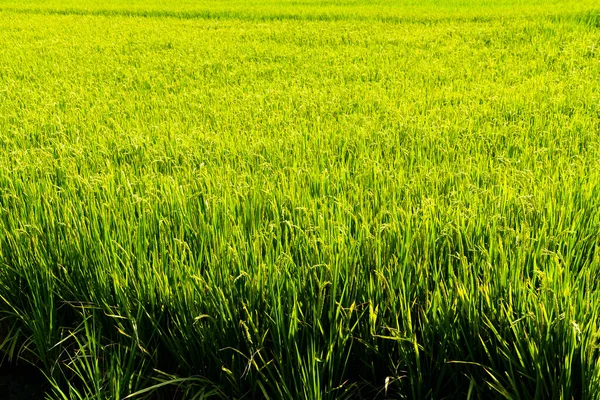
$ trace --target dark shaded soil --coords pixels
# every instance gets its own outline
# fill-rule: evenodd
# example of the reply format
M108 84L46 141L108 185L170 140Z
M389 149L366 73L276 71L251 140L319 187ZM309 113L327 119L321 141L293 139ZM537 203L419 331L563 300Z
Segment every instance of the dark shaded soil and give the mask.
M43 375L34 367L26 365L6 363L0 367L0 400L42 400L47 389L46 381Z

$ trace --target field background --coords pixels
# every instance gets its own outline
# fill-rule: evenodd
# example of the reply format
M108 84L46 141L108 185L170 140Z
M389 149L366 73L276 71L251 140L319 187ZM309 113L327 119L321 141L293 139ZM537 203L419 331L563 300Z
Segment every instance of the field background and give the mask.
M60 399L186 398L271 398L276 399L411 398L599 399L600 395L600 9L595 1L248 1L0 1L0 348L4 367L32 363L46 375L48 397Z
M91 14L165 16L210 18L263 19L315 19L319 20L338 19L382 19L395 20L412 19L423 20L465 17L478 18L505 18L511 16L560 16L595 13L599 10L597 2L590 0L387 0L263 0L167 0L163 1L151 0L17 0L1 0L0 5L2 10L17 12L26 12Z

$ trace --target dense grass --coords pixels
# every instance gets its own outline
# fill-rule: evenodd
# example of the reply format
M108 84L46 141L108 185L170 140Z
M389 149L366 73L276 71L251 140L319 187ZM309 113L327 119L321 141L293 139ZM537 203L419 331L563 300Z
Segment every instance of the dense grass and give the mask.
M551 16L557 18L591 16L596 19L599 6L596 0L343 0L166 0L160 1L150 0L0 0L0 10L29 13L56 14L73 14L145 16L153 17L162 16L185 18L235 19L254 20L284 20L288 19L303 20L380 20L390 22L418 21L430 22L448 19L473 19L482 20L515 17L528 17Z
M62 399L193 398L197 397L299 399L370 398L424 398L600 399L600 245L600 24L593 2L512 1L296 2L137 2L0 1L0 34L0 340L4 363L29 362L41 367L50 382L49 397Z

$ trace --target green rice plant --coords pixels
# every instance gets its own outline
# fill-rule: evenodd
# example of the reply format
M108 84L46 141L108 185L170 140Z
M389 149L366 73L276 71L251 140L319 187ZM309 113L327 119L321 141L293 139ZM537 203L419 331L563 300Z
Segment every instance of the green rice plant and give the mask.
M600 250L600 35L597 4L590 1L324 1L203 2L0 0L0 362L29 362L43 372L49 383L48 399L155 399L252 398L292 399L411 398L597 399L600 388L598 319Z

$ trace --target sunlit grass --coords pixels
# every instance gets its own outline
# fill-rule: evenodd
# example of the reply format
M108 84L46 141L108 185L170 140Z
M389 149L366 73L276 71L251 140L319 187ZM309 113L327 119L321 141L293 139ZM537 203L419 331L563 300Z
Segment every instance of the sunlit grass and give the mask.
M597 399L600 392L598 317L600 307L600 31L593 3L505 2L490 5L460 2L379 5L375 3L250 3L56 2L1 2L0 25L0 338L5 362L27 361L38 365L49 379L49 397L63 399L186 398L423 398ZM221 11L216 19L201 13ZM279 18L302 14L307 18Z

